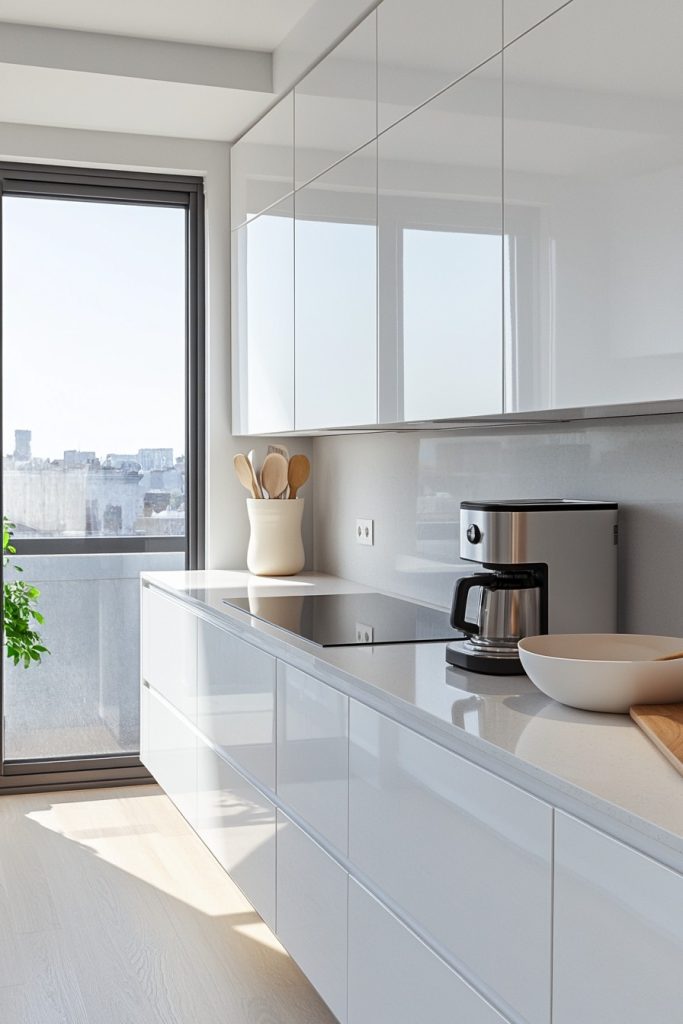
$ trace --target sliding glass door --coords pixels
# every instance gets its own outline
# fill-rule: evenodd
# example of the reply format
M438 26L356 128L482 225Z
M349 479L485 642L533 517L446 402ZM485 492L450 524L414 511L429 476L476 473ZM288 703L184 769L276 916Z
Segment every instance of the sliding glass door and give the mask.
M119 178L6 167L2 199L2 502L15 550L4 569L5 584L21 578L41 592L35 603L43 621L32 622L48 651L26 668L4 657L2 771L4 786L47 785L61 780L72 783L143 776L138 759L139 705L139 573L144 570L177 569L200 564L201 371L201 192L197 179Z

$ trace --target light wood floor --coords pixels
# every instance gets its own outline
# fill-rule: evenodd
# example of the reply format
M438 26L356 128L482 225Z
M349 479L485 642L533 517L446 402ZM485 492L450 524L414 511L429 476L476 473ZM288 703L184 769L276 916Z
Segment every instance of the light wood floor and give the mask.
M5 1024L335 1024L332 1016L282 947L161 791L153 786L20 796L0 796L0 1023Z

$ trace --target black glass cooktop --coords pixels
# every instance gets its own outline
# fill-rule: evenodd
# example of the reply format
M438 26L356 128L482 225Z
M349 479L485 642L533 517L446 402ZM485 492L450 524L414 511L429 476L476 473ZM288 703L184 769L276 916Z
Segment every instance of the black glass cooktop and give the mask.
M257 618L281 628L323 647L420 642L461 638L461 634L450 627L448 613L376 593L359 593L303 596L254 596L246 598L225 598L224 603L248 612Z

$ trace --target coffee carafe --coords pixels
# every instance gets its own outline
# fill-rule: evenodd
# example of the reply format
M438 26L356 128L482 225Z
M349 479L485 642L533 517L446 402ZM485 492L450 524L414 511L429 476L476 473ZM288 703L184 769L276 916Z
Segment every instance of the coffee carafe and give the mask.
M446 661L465 669L492 674L522 674L516 643L525 636L552 633L616 632L617 626L617 504L613 502L558 499L462 502L460 510L460 555L463 560L478 564L484 570L457 580L450 623L466 635L447 646Z

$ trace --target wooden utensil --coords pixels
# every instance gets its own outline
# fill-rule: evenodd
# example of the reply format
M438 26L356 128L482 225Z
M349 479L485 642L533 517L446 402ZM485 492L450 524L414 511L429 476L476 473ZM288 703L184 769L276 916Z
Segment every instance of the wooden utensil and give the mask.
M630 712L631 717L679 773L683 775L683 703L659 705L641 705L631 707Z
M302 454L293 455L289 462L288 469L289 499L295 499L298 491L308 480L310 473L310 463L308 458Z
M683 651L679 651L677 652L660 656L653 660L660 661L668 661L682 659L683 657Z
M254 449L251 449L247 455L248 460L252 468L259 492L258 497L263 498L264 496L260 481L260 475L256 465L256 454Z
M261 471L261 480L263 487L271 499L279 497L285 490L288 484L288 464L286 459L280 453L274 452L269 452L266 456Z
M263 496L257 480L252 466L247 456L242 453L239 453L234 456L233 463L237 477L240 482L251 494L253 498L262 498Z

